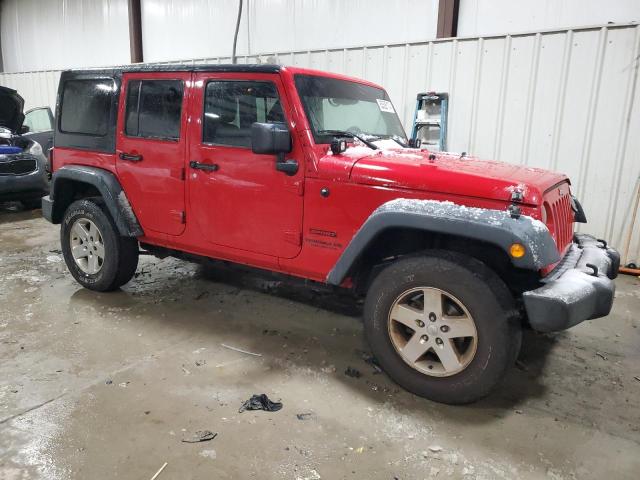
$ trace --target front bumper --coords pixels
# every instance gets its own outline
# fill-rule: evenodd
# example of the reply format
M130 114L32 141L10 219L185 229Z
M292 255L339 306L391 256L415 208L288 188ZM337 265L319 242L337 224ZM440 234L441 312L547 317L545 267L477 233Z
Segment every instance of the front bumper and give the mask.
M20 154L23 157L28 157L33 158L36 162L36 169L30 172L23 174L0 174L0 201L21 200L33 199L41 197L45 195L49 192L49 182L45 168L46 162L46 158L41 155Z
M605 243L589 235L576 235L572 247L557 267L543 280L543 287L523 293L524 304L530 324L534 330L545 332L560 331L571 327L585 320L598 318L608 315L612 307L615 290L613 279L617 276L620 260L619 252L607 247Z

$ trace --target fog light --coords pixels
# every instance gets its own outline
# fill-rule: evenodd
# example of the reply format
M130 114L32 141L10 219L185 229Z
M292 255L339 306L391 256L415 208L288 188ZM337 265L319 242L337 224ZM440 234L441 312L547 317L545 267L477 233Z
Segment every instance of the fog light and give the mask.
M509 251L510 255L514 258L521 258L525 255L526 251L525 247L521 244L519 243L515 243L510 246Z
M331 142L330 146L331 150L334 155L338 155L347 150L347 144L346 140L343 140L335 139Z

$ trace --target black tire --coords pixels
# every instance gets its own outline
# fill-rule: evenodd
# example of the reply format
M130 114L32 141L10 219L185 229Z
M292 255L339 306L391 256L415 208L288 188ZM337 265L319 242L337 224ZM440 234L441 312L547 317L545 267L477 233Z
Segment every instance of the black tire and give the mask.
M386 373L398 384L414 394L439 402L449 404L464 404L474 402L488 395L514 363L520 350L522 334L521 322L516 312L514 300L506 286L496 274L480 261L461 254L445 251L429 251L423 255L401 259L386 267L374 280L367 294L364 312L365 335L373 353ZM416 287L428 287L437 288L452 295L464 305L471 315L477 332L475 356L463 370L450 376L434 377L421 372L404 361L393 345L388 326L390 311L395 301L405 292Z
M61 248L65 262L70 272L77 282L86 288L97 291L112 291L127 283L133 276L137 268L139 252L138 241L134 238L121 236L112 218L101 200L92 198L75 201L66 210L61 226L60 236L61 242ZM77 220L83 218L92 221L100 231L103 239L105 255L100 270L94 274L85 273L78 265L72 255L70 242L71 228Z

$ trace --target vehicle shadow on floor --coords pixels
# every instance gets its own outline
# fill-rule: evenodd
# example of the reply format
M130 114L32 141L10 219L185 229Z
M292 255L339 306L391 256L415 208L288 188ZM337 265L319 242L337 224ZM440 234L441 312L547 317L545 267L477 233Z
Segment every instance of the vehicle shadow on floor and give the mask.
M410 394L396 385L384 374L376 374L373 368L362 360L364 339L348 335L341 338L331 336L332 325L325 315L318 315L318 319L311 334L321 336L336 344L326 347L321 344L304 344L307 354L286 359L300 368L322 370L318 358L329 358L329 362L336 365L336 377L358 393L381 405L389 402L401 411L435 412L453 422L461 424L470 423L478 424L493 423L510 411L516 410L524 401L545 395L545 388L541 380L548 355L557 341L556 337L525 331L522 348L517 367L512 368L501 385L488 397L472 405L457 407L438 404ZM345 316L360 323L362 300L340 290L331 291L321 285L246 267L217 263L199 267L191 279L177 284L154 282L153 298L194 298L194 293L213 291L210 297L233 295L229 292L250 291L264 293L301 304L301 310L308 306ZM179 321L181 328L203 329L207 335L237 335L237 343L259 352L269 348L278 349L280 340L263 333L274 331L287 332L296 319L282 318L279 324L270 319L255 318L260 334L248 328L231 329L229 323L207 321L207 297L203 297L202 307L192 310L192 315L174 315L162 308L163 316L157 315L152 320L165 323ZM139 290L131 293L124 290L106 295L80 289L72 297L72 301L91 304L96 302L128 308L137 305ZM355 379L342 374L347 366L354 366L362 372L362 378Z
M360 320L362 313L363 300L347 292L336 289L332 290L312 282L307 282L259 270L227 264L222 265L214 264L200 267L200 276L205 279L233 285L240 288L253 290L309 305ZM500 410L513 409L526 400L544 396L547 388L540 382L549 354L563 335L546 335L527 329L523 331L522 345L516 365L507 374L503 383L488 397L466 408L475 411L496 409ZM470 421L480 422L492 420L495 416L490 414L486 417L475 415ZM452 414L459 414L459 407L453 407ZM442 406L447 409L452 407Z
M36 218L41 217L41 209L35 209L32 210L25 207L19 202L0 202L0 224L18 222L26 220L30 220Z
M271 272L238 265L220 262L212 262L199 267L198 276L200 278L272 295L312 306L342 315L361 318L362 313L363 299L357 297L345 290L331 287L311 281L286 276Z

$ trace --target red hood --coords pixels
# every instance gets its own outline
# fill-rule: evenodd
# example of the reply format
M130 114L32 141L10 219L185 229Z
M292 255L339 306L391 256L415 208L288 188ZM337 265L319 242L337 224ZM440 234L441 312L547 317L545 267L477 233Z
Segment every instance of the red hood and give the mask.
M444 153L413 149L390 149L374 151L364 146L352 146L340 155L327 155L320 160L321 169L325 168L333 172L329 173L347 175L351 181L363 184L435 192L480 198L509 201L513 190L518 187L524 195L523 203L539 206L544 191L568 178L564 175L541 169L493 161L480 160L474 157L465 156L461 158L459 154ZM428 159L433 154L436 158Z

